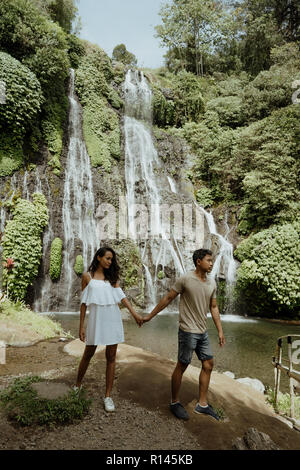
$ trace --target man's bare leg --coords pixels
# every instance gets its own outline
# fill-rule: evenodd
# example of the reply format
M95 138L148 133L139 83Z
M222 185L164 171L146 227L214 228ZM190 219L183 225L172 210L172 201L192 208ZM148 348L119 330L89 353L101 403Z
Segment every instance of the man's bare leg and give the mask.
M188 366L188 364L184 364L179 361L178 361L172 375L171 384L171 390L172 398L171 402L174 403L179 401L179 392L182 380L182 377L185 371Z
M199 377L199 404L202 406L207 406L207 394L209 386L210 381L211 373L212 372L214 363L213 364L213 359L209 359L209 360L202 361L202 368Z

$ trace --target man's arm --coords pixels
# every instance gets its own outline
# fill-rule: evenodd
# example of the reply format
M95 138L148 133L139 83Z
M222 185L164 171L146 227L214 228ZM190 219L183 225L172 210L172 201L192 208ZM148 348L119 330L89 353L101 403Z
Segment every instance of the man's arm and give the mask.
M219 310L218 307L217 302L215 298L212 298L210 304L210 309L212 317L218 332L219 338L219 344L221 347L225 345L225 339L221 323Z
M165 308L175 299L178 294L174 289L171 289L160 301L152 311L152 312L142 319L144 320L142 321L147 322L151 320L151 319Z

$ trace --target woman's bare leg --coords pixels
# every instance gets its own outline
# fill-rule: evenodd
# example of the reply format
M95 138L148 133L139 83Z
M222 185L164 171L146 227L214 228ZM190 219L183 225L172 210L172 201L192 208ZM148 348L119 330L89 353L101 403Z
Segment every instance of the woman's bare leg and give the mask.
M80 363L77 377L76 386L79 387L81 386L81 383L85 374L91 359L93 356L97 347L96 345L86 345L83 356Z
M107 360L106 369L106 390L105 397L109 397L113 386L115 369L115 362L118 343L114 345L107 345L106 348L106 362Z

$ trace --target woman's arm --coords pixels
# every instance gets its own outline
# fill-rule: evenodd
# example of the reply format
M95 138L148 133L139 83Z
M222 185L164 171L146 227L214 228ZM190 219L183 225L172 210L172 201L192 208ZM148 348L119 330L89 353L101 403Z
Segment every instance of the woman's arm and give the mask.
M86 312L87 307L86 304L82 303L80 307L80 319L79 332L79 336L80 340L84 342L85 340L85 332L84 323ZM89 282L89 277L87 273L84 273L82 276L82 292L88 284Z
M127 308L135 320L137 324L141 327L143 323L143 318L135 312L135 311L130 303L126 297L121 300L121 301L123 305Z
M130 303L126 297L121 300L121 301L123 305L127 308L135 320L137 324L141 327L143 323L143 318L135 312L135 311ZM119 281L117 281L115 285L115 288L119 288L120 286Z

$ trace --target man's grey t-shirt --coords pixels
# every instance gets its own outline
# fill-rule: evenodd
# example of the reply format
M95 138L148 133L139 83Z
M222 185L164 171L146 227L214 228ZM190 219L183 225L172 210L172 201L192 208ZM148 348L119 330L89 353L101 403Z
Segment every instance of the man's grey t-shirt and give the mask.
M204 333L207 329L206 321L208 311L209 313L211 299L216 298L216 282L212 279L206 279L206 281L201 281L194 271L190 271L178 279L174 284L173 289L180 294L179 313L179 326L181 330L193 333Z

